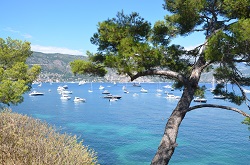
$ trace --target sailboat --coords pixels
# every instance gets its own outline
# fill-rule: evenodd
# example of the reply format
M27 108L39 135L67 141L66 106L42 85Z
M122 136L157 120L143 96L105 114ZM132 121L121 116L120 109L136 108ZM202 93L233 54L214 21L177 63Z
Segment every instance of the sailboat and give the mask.
M212 93L215 89L215 79L213 75L212 84L212 88L210 88L210 90ZM213 98L216 99L226 99L226 97L222 95L214 95Z
M211 92L213 92L215 88L215 79L213 75L212 83L212 87L210 89Z
M41 83L37 86L40 87L42 86L42 83Z
M91 81L91 86L89 90L87 91L91 93L92 91L93 93L92 87L92 83Z
M158 83L157 86L157 91L156 89L157 93L160 93L164 91L161 89L160 88L160 83Z
M122 89L124 92L125 93L129 93L129 92L126 87L127 86L123 86Z

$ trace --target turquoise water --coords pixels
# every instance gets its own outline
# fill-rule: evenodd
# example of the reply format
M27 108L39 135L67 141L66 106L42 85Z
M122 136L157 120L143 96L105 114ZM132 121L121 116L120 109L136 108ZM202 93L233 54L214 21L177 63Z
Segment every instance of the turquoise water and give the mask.
M41 88L34 84L34 89L40 92L44 92L45 96L30 96L25 93L25 101L16 107L12 107L13 111L17 112L38 118L58 127L63 132L75 134L84 140L84 144L94 149L98 154L99 163L103 165L149 165L157 149L163 133L165 125L170 114L177 104L177 100L167 100L164 93L160 96L156 96L156 89L160 86L166 85L166 83L141 83L142 87L148 90L148 93L140 93L140 87L134 87L130 84L93 83L93 93L89 93L90 84L79 85L75 83L68 83L69 90L73 91L71 100L66 101L62 101L57 91L57 86L66 84L54 83L55 84L44 83ZM187 114L180 127L179 134L177 141L178 145L172 158L169 164L188 165L245 165L249 164L250 156L250 149L249 132L246 125L240 123L245 118L234 112L218 109L213 109L205 108L203 109L195 110ZM103 98L102 91L98 89L101 84L113 94L121 95L123 98L115 102L111 102ZM226 101L213 99L211 93L207 91L206 96L208 103L217 103L223 105L233 105ZM82 97L87 100L86 103L74 103L72 99L76 96ZM125 84L130 93L126 94L121 90ZM182 91L176 90L173 93L180 96ZM240 109L246 109L246 106L241 106ZM138 96L132 97L135 92ZM205 84L210 88L211 84ZM198 103L191 103L194 105Z

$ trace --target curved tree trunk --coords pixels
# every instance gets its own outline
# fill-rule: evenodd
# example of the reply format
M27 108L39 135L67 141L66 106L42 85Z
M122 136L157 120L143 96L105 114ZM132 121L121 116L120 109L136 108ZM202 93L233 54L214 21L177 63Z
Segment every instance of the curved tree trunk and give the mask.
M165 132L160 143L160 145L156 154L151 163L151 165L163 165L168 164L174 152L175 148L177 145L176 141L178 130L180 124L182 119L184 118L185 114L181 114L176 111L175 110L169 119L165 129Z
M183 94L177 106L173 112L172 113L166 125L164 134L161 141L156 154L151 163L151 165L167 165L170 160L172 155L173 155L175 148L177 145L176 140L178 133L179 127L181 123L187 112L186 110L187 110L193 98L194 92L194 90L186 88L185 88L183 92Z
M189 78L186 82L182 82L184 83L184 90L181 98L176 107L172 113L166 125L164 134L161 141L156 154L151 163L151 165L167 165L170 160L172 155L173 155L175 148L177 145L176 141L178 133L179 127L186 114L192 100L200 78L201 73L203 69L205 62L203 57L200 57L194 66L191 74Z

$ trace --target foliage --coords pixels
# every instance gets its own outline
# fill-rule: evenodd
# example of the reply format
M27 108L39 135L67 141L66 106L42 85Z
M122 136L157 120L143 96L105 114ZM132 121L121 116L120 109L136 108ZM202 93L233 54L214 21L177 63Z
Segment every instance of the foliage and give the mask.
M201 98L205 98L205 92L206 88L204 84L203 86L197 88L195 92L194 96L197 96Z
M72 71L74 74L79 73L77 74L91 73L96 76L104 76L106 74L106 70L100 65L94 65L91 63L87 61L80 60L76 60L70 63L70 64Z
M117 70L121 74L129 75L132 81L141 76L162 76L175 81L175 85L179 88L183 87L183 93L181 98L168 120L161 143L155 156L151 163L154 164L168 164L176 146L176 140L179 126L187 113L193 108L189 106L195 95L203 96L205 88L199 86L200 77L202 73L210 69L215 65L219 66L214 71L214 77L220 84L216 86L215 94L221 94L225 96L227 100L236 104L240 105L249 101L244 92L242 86L250 85L250 77L243 75L236 65L240 64L250 65L250 39L249 35L250 23L250 9L249 11L250 0L235 1L225 0L218 0L214 1L208 0L166 0L164 7L170 14L165 16L165 20L156 22L153 27L136 13L126 15L122 12L118 12L117 17L98 23L97 31L91 39L92 44L98 45L98 50L96 54L92 54L89 63L93 65L97 65L105 67L111 67ZM171 44L171 40L178 36L186 36L198 32L204 32L204 43L196 47L192 50L185 50L182 46ZM237 87L242 92L238 93L233 90L227 90L227 83ZM194 109L205 107L216 107L216 105L209 104L195 107ZM77 70L78 73L84 74L90 71L85 67L83 71ZM219 105L217 107L234 110L233 108ZM250 116L243 112L238 110L236 111L245 116Z
M242 123L245 124L250 125L250 118L248 117L246 117Z
M119 74L129 75L132 80L138 76L134 76L141 73L145 73L139 76L145 76L146 72L156 70L170 70L188 78L192 73L198 58L202 58L205 65L202 71L209 69L214 65L219 65L214 74L215 78L223 84L224 89L228 82L238 85L249 85L250 79L242 75L237 68L237 63L245 62L248 65L250 61L249 56L246 52L250 52L249 42L250 43L249 35L250 23L248 7L249 1L245 0L241 2L229 3L229 1L224 2L220 1L213 2L204 0L200 1L190 0L179 0L175 1L166 1L165 8L173 14L165 16L165 21L157 21L152 28L151 24L140 17L138 13L133 13L127 16L123 12L118 12L117 17L98 23L98 32L93 35L90 42L98 46L98 51L95 55L88 52L90 61L86 62L72 62L71 67L74 73L85 74L97 74L104 75L104 67L110 67L116 69ZM178 35L187 35L197 31L204 31L207 40L200 46L188 51L179 45L170 45L172 38ZM216 92L226 94L229 100L237 104L244 103L242 99L233 93L227 93L228 91L219 92L219 87ZM185 85L175 77L161 74L161 75L175 80L177 84ZM233 8L239 4L244 6L239 7L242 9ZM202 87L196 86L197 89ZM224 19L220 19L223 15Z
M185 1L181 0L170 0L168 3L166 0L165 9L167 10L174 14L171 16L166 16L166 18L168 21L169 22L173 23L172 24L180 34L190 33L190 31L192 31L194 27L199 25L201 24L200 17L199 13L200 13L203 8L204 10L204 4L207 2L204 0L197 1L195 0L189 0Z
M6 109L0 113L0 161L2 165L13 164L25 165L28 164L46 164L50 165L75 164L87 164L92 165L97 164L97 160L96 153L91 149L85 146L83 146L82 141L78 142L77 136L72 136L65 134L61 134L55 131L55 129L47 124L36 119L18 114L14 113L7 109Z
M76 71L81 74L88 74L92 71L85 68L88 66L95 69L94 65L99 65L98 69L101 66L100 63L105 64L103 67L107 66L115 69L121 74L126 74L131 75L136 72L142 72L149 69L153 69L157 67L167 67L171 68L176 71L179 71L184 73L188 71L190 66L188 60L179 58L185 52L182 47L177 45L173 45L170 47L165 47L169 41L170 37L166 38L167 34L173 31L166 29L166 25L160 22L157 23L151 31L151 24L140 17L138 13L133 13L129 15L125 15L122 11L117 14L117 18L109 19L108 20L98 24L98 33L95 33L91 39L92 43L98 46L98 53L94 54L89 53L90 62L86 62L82 63L85 69L79 70L74 69L76 68L80 69L80 67L73 67L74 64L79 65L79 60L71 65L72 70ZM165 30L169 30L166 33ZM152 44L155 45L152 48ZM90 65L91 61L93 65ZM159 43L161 46L158 47Z
M250 117L246 117L242 123L243 124L244 124L248 125L248 129L250 132ZM250 135L249 138L250 140Z
M32 82L35 80L40 72L40 66L35 65L29 69L26 63L26 59L33 53L30 51L30 43L17 40L12 40L10 37L4 40L0 37L0 103L7 104L7 105L12 104L17 104L23 101L22 94L30 90Z

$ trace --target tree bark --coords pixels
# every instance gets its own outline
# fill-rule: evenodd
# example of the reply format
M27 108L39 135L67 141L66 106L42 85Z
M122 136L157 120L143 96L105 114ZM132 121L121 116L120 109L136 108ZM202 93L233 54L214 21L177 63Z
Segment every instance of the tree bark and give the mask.
M189 78L183 81L184 87L183 93L180 100L171 115L166 125L164 134L161 141L157 151L151 163L151 165L164 165L168 164L174 152L175 148L177 145L176 141L178 133L179 127L186 114L187 113L194 96L195 91L197 88L201 73L205 65L205 61L203 57L199 57L193 68L192 72Z
M175 148L178 144L176 142L177 135L178 133L178 129L181 122L185 115L186 114L181 114L177 112L179 111L174 111L170 118L169 119L166 125L165 131L159 146L157 152L154 157L151 163L151 165L164 165L168 164L174 152Z
M151 165L164 165L168 164L174 152L175 148L178 144L176 143L179 127L186 114L194 95L194 89L189 87L184 89L182 96L176 108L175 108L167 122L163 136L157 151L151 163Z

